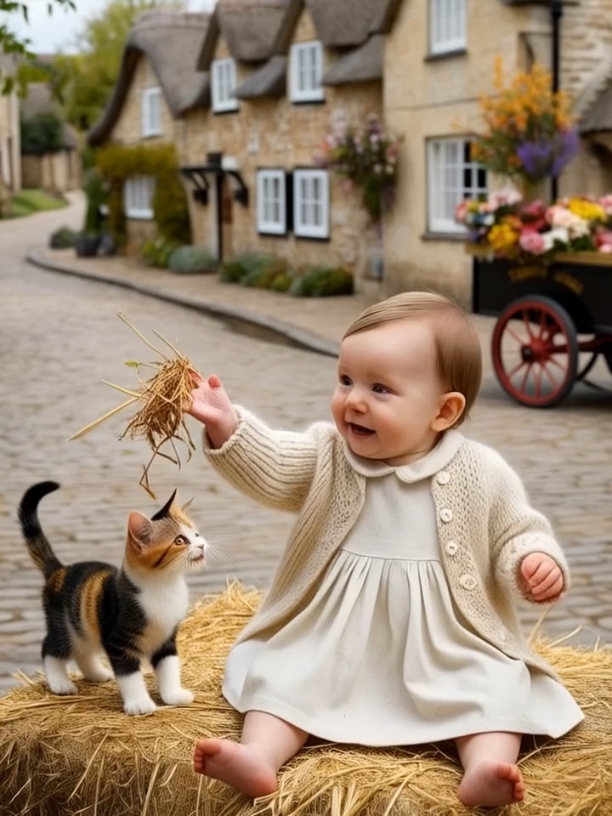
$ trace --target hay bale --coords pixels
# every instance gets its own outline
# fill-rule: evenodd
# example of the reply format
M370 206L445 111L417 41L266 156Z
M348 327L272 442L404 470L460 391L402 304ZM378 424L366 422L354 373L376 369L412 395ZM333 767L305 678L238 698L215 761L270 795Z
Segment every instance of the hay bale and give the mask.
M0 699L0 815L7 816L249 816L264 814L291 816L358 816L457 816L470 813L455 797L461 774L452 743L436 749L390 750L315 745L304 750L281 772L279 793L253 803L222 784L195 775L191 768L192 747L197 736L239 737L241 719L225 702L219 692L223 667L230 645L257 608L261 595L233 583L223 594L205 598L183 625L179 640L185 685L195 692L195 703L189 708L163 708L146 717L132 718L125 716L115 682L97 686L78 680L79 696L61 698L50 694L41 682L33 681ZM500 808L495 814L527 813L531 816L612 816L612 650L590 651L540 642L537 649L554 665L586 713L586 721L560 741L529 741L520 763L529 789L525 806Z

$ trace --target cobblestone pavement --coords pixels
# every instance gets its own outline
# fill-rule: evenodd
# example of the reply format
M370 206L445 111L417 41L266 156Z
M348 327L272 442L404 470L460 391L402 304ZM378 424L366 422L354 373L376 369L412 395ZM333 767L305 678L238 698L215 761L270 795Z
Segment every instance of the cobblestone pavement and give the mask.
M118 395L100 382L105 377L130 387L134 371L123 366L124 359L150 359L146 348L116 316L119 309L149 336L153 328L175 341L202 371L220 373L232 398L249 406L273 425L298 429L328 415L328 401L334 378L334 359L235 333L227 326L184 309L112 287L45 272L23 263L25 251L61 223L80 222L79 207L0 225L0 302L1 404L0 467L3 478L0 487L0 693L14 682L10 675L19 667L27 673L37 671L43 624L39 595L41 577L30 561L18 532L15 507L24 489L41 479L57 479L63 488L47 498L41 508L42 523L60 558L66 562L90 558L121 562L127 513L134 508L149 513L155 505L137 484L149 451L141 441L117 441L126 417L115 417L81 440L68 442L69 435L118 403ZM544 631L561 635L583 626L573 642L612 641L612 397L579 387L568 402L550 412L532 411L509 403L488 373L468 434L497 447L522 474L535 505L550 516L570 558L574 579L572 592L545 618ZM228 577L265 587L291 525L293 517L264 509L231 491L206 465L198 451L179 473L168 461L155 464L151 481L162 501L177 484L184 499L195 496L192 513L217 552L204 573L189 579L194 597L223 588ZM341 302L299 305L309 316L309 329L335 339L360 306L344 298ZM538 609L523 609L525 627L530 630L538 616ZM279 317L289 319L282 310L297 307L279 295ZM193 277L185 287L206 286L212 292L211 281ZM484 343L493 322L478 320ZM263 299L249 297L248 308L262 308ZM264 293L266 309L273 309L270 293Z

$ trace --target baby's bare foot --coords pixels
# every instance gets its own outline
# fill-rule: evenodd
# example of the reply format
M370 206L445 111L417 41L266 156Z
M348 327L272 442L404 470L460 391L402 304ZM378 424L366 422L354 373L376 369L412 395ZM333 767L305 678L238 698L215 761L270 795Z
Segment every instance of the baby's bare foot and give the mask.
M471 807L490 807L518 802L524 800L525 788L521 772L515 764L504 763L493 761L481 763L465 774L458 790L458 798L465 805Z
M193 765L196 772L222 781L249 797L255 798L275 792L277 788L276 770L265 752L259 746L239 744L228 740L206 739L197 741L194 752Z

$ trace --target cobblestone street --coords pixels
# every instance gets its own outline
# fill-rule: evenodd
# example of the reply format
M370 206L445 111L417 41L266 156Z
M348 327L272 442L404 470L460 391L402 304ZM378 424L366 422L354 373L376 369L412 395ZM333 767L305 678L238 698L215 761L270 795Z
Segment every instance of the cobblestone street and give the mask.
M19 667L28 674L38 670L43 621L39 594L42 579L26 552L16 521L16 506L24 490L35 481L54 478L63 488L46 499L41 507L42 524L61 561L68 562L92 558L121 563L127 514L134 508L149 514L156 505L137 484L149 451L142 441L117 440L128 416L118 415L81 440L69 442L67 437L120 402L121 396L100 382L105 378L131 388L135 373L123 361L151 359L149 350L116 316L120 310L148 337L154 328L179 346L204 373L218 372L234 400L248 406L272 424L298 430L329 415L328 404L336 370L333 358L245 336L195 312L104 284L85 281L36 269L22 261L30 245L44 242L49 231L63 223L80 223L80 210L76 208L0 224L0 297L1 403L0 469L0 693L15 682L11 676ZM544 630L557 636L584 627L572 642L612 641L612 396L580 386L566 403L550 411L533 411L508 402L488 370L482 394L466 433L499 449L522 475L535 506L549 515L571 561L573 590L546 618ZM191 512L216 552L205 572L190 579L194 599L206 591L221 590L229 578L265 587L292 522L292 517L263 509L231 490L206 466L199 449L178 474L171 462L157 461L151 470L151 484L163 502L177 485L184 500L195 497ZM540 613L532 607L522 613L526 629L532 628ZM197 423L189 422L199 447ZM485 335L493 321L479 325Z

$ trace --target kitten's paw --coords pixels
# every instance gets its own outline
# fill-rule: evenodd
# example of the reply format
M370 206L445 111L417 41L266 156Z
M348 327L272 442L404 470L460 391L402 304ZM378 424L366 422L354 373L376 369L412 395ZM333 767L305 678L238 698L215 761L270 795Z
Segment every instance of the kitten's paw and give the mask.
M165 693L162 697L163 701L168 705L180 706L193 704L194 696L188 689L180 688L175 691Z
M132 716L148 714L156 710L157 706L149 696L145 697L139 698L124 702L124 709L125 713Z
M64 678L55 678L51 681L47 680L50 690L57 695L74 695L78 693L77 687L74 684L68 677Z
M89 667L88 670L83 672L84 679L90 682L100 683L104 683L114 678L113 672L102 665L94 667Z

